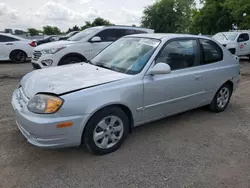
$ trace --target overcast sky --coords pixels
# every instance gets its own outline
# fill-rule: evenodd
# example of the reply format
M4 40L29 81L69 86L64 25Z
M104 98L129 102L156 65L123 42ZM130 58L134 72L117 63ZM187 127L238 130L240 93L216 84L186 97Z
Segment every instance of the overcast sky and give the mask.
M140 22L140 18L142 14L143 9L148 5L152 4L155 0L0 0L0 31L6 28L19 29L26 29L32 27L40 29L45 25L52 25L57 26L64 31L71 27L75 25L83 26L86 21L91 21L95 18L99 16L109 20L115 24L123 24L130 25L134 24L138 25Z

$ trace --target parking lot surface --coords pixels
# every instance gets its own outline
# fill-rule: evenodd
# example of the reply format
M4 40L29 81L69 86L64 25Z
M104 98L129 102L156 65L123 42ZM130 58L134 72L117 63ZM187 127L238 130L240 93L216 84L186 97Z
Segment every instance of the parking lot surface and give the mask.
M150 187L193 188L250 188L250 182L250 61L244 59L241 64L242 81L237 91L234 95L226 111L218 114L210 112L204 108L194 110L136 128L128 137L121 148L115 152L104 156L97 156L90 154L84 147L51 150L47 150L35 147L29 144L17 129L14 121L10 102L12 92L17 86L22 76L32 70L30 63L20 64L4 63L0 64L0 187L25 187L29 188L34 187L56 187L60 188L87 187L109 188L116 187L141 187L146 188Z

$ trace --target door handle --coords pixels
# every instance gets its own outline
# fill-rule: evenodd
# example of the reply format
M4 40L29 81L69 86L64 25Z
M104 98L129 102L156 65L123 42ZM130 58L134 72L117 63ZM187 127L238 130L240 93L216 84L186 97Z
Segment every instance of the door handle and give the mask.
M197 75L196 77L195 75L195 80L200 80L204 77L201 75Z
M4 45L13 45L13 43L7 43Z

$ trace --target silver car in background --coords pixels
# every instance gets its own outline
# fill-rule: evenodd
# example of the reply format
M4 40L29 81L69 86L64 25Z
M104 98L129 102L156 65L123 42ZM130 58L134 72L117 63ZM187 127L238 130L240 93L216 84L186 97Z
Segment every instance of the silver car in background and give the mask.
M208 105L212 111L217 112L224 111L228 104L232 93L236 88L240 79L240 72L239 59L210 38L199 36L176 34L141 34L124 37L112 44L87 63L81 63L48 69L34 71L28 74L21 80L20 85L13 93L12 104L14 109L17 126L30 143L39 147L50 148L77 146L84 143L90 151L99 154L105 154L116 150L130 131L134 127L172 115L202 106Z

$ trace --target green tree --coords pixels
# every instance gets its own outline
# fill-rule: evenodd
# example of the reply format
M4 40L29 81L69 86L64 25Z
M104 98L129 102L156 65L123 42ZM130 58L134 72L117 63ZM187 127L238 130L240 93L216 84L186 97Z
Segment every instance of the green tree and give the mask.
M57 27L48 26L44 26L43 29L43 33L47 35L57 35L61 33L60 29Z
M4 33L8 33L13 34L13 30L11 29L7 29L9 28L5 29L4 28Z
M141 22L142 27L150 28L155 30L155 32L168 32L166 33L174 32L172 33L179 32L188 32L188 30L191 18L191 9L194 5L194 1L192 0L159 0L154 3L154 4L147 7L144 9L143 14Z
M21 35L25 34L25 31L17 29L15 31L14 29L14 34L17 35Z
M91 25L93 26L91 27L96 26L101 26L108 25L112 25L109 21L104 19L100 17L97 18L93 21Z
M233 17L236 25L238 25L240 29L250 29L250 1L248 0L225 0L224 7L228 8L230 12L231 17Z
M87 28L96 26L111 25L115 25L111 23L111 22L100 17L99 17L97 18L91 23L90 21L86 21L84 26L81 27L81 30L83 30Z
M200 10L194 9L192 12L192 20L190 30L191 33L198 34L200 33L205 34L214 34L218 32L230 30L234 22L234 18L231 16L230 11L225 5L225 0L205 0L207 1L203 1L204 5Z
M31 36L39 35L39 31L37 29L33 28L28 28L27 31Z

